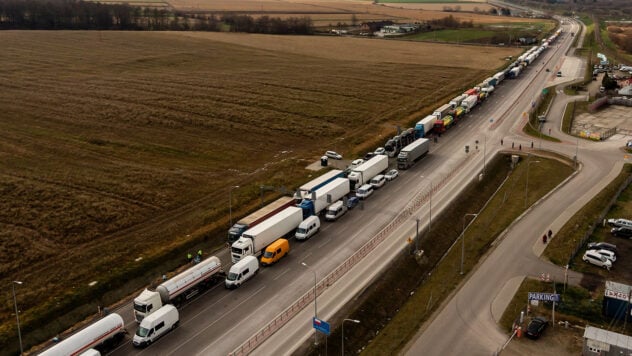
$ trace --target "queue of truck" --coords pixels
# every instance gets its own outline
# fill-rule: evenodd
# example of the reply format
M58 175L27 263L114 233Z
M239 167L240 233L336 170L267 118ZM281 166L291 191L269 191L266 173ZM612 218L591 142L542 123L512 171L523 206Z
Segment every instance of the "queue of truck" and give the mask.
M261 265L272 265L288 254L291 246L289 239L293 237L298 241L307 240L319 231L321 226L320 215L324 215L326 220L335 221L357 203L357 199L367 199L386 179L382 174L388 170L388 157L396 157L398 169L408 169L429 152L430 135L443 133L463 119L475 106L485 100L504 79L518 77L523 69L534 61L562 33L558 29L554 35L543 41L542 45L533 47L505 69L441 106L416 124L414 128L407 129L387 141L384 147L384 154L378 154L347 172L334 169L301 186L293 197L282 197L237 221L228 231L228 240L232 265L226 274L218 257L212 256L196 264L157 286L154 290L146 289L133 301L134 318L139 326L133 338L133 345L139 347L147 346L179 324L178 307L223 279L226 288L236 288L258 273L260 262L257 256L262 256ZM41 353L41 355L100 355L96 348L118 343L126 333L122 317L115 313L111 313ZM354 197L347 199L354 190ZM350 206L347 201L354 201Z

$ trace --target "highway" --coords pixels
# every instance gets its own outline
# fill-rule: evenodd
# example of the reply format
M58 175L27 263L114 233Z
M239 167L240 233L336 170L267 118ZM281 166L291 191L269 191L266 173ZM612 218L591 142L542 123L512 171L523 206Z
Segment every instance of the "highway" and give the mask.
M437 214L458 194L463 186L481 172L485 161L502 149L507 149L512 142L526 150L532 139L523 137L519 130L524 121L522 114L554 74L545 72L543 68L555 66L563 60L563 55L571 40L566 33L563 48L558 44L546 51L517 80L505 80L485 103L476 108L458 125L431 144L430 154L409 170L400 172L400 177L375 192L370 198L336 222L330 223L324 222L320 233L305 242L291 241L291 253L276 265L264 268L257 276L236 290L228 291L220 284L180 309L181 326L142 351L131 347L131 337L136 328L130 304L116 311L124 317L129 334L124 343L111 354L117 355L151 355L202 354L227 355L314 286L314 278L311 270L300 265L302 261L312 267L319 280L341 264L395 218L408 205L413 194L428 192L431 186L440 187L433 195L433 214ZM385 268L390 258L406 246L406 238L412 235L416 216L428 222L427 201L416 213L398 226L381 245L336 283L330 286L318 297L319 317L326 319ZM314 309L307 307L283 329L275 334L255 352L259 355L289 354L299 345L313 335L310 322ZM604 175L611 171L607 160L600 159L601 154L592 154L592 146L582 143L579 156L583 165L581 173L564 187L568 199L599 185ZM422 349L411 347L410 355L423 349L425 354L447 354L440 345L432 353L424 341L426 333L436 329L443 334L441 345L455 345L454 340L449 341L455 322L447 315L449 327L440 323L443 318L440 314L418 340ZM496 350L506 337L496 327L483 351ZM469 306L463 315L464 325L475 325L479 317ZM572 156L576 148L574 141L556 145ZM457 296L466 291L469 284L488 262L484 262L462 287ZM226 268L231 265L227 249L218 254ZM542 213L538 226L558 215ZM510 240L511 233L498 246L488 261ZM470 347L471 339L455 332L463 341L460 345ZM504 266L512 255L501 255L500 260L494 260ZM502 288L505 275L486 283L496 283ZM565 202L552 199L550 205L562 207ZM554 149L550 143L542 143L542 149ZM472 149L468 155L463 150L467 144ZM520 275L519 271L507 269L513 275ZM534 241L525 239L522 243L529 245ZM481 319L486 326L489 320L486 316ZM443 333L444 328L451 328L450 333ZM500 145L500 138L504 138L504 146ZM580 68L576 68L577 73L583 73ZM589 173L596 170L602 173Z

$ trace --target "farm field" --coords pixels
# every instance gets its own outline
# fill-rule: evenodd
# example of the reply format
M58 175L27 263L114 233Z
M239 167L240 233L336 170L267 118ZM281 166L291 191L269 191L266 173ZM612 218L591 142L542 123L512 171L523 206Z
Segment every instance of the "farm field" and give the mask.
M183 263L188 248L200 246L207 252L223 243L228 225L228 186L239 185L233 192L233 217L240 216L255 206L261 184L292 189L308 179L304 167L331 148L348 156L382 144L385 136L394 134L394 124L407 125L464 86L476 83L505 64L503 57L520 53L518 48L477 47L330 37L271 36L217 33L163 32L2 31L0 39L5 49L0 55L3 89L0 93L0 190L3 194L0 213L0 282L8 287L13 279L25 282L17 290L23 336L26 346L50 337L70 323L150 283L153 279ZM12 303L4 302L0 308L0 350L16 337ZM435 58L452 58L451 63L433 62ZM5 301L11 301L10 291L4 290ZM86 299L93 300L87 307L81 303Z

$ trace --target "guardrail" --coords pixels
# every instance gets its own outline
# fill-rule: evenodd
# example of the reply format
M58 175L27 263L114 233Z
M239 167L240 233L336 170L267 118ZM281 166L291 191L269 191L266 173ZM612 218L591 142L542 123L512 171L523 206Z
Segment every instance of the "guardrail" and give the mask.
M462 163L458 165L443 178L440 183L431 186L431 190L417 193L400 213L363 246L323 279L317 283L315 290L317 296L321 294L330 286L347 273L354 266L379 245L392 232L397 228L428 200L430 196L444 187L447 183L461 168L465 166L465 161L477 155L478 150L466 156ZM247 355L257 348L261 344L270 336L276 332L297 314L314 301L314 289L312 288L270 322L228 355L233 356L238 356Z

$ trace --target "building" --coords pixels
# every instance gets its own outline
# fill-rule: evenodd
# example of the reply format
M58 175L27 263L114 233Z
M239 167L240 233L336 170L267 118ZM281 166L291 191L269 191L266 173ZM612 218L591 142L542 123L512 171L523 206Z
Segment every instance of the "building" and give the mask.
M387 25L382 27L379 32L375 33L376 35L380 37L397 36L415 32L419 30L419 25L415 24L396 24L392 25Z
M597 328L591 326L587 326L584 333L582 355L585 356L591 356L628 355L632 354L632 337L617 333Z
M394 22L389 20L384 20L386 21L379 21L365 22L360 25L360 31L363 32L368 33L372 33L378 31L379 31L385 26L389 26L394 24Z

